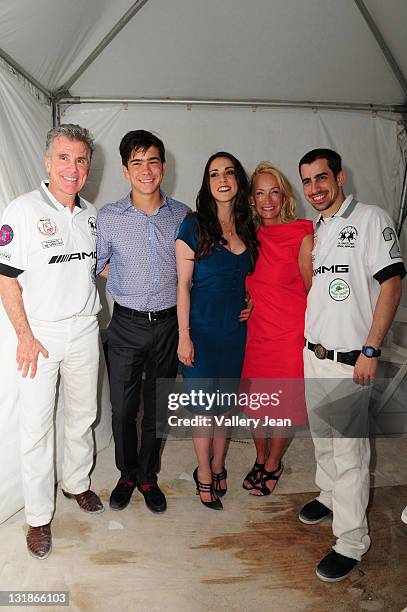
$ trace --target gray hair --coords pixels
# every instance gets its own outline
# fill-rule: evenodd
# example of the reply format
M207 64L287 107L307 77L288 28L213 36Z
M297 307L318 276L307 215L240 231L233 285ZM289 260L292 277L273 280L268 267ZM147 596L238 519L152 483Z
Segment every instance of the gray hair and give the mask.
M61 125L53 128L48 131L46 139L46 155L49 156L53 141L57 138L62 136L72 140L80 141L86 144L89 150L89 160L90 162L94 149L94 138L87 128L84 128L76 124L61 124Z

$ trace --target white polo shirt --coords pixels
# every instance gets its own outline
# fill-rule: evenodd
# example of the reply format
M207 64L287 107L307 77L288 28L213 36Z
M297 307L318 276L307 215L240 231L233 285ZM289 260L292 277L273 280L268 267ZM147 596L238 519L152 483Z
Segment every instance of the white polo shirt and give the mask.
M392 221L387 213L378 207L365 205L355 200L350 194L345 200L337 213L332 217L319 217L316 223L313 254L313 283L308 296L305 331L306 339L313 343L321 344L329 350L344 352L361 349L366 340L372 323L374 311L380 290L380 283L396 275L405 276L405 271Z
M73 212L58 202L48 190L46 184L42 181L40 189L25 194L12 201L4 211L0 233L0 273L8 276L17 277L21 286L25 310L29 318L45 321L59 321L77 315L85 316L97 314L101 307L95 283L96 253L96 209L84 199L79 198Z

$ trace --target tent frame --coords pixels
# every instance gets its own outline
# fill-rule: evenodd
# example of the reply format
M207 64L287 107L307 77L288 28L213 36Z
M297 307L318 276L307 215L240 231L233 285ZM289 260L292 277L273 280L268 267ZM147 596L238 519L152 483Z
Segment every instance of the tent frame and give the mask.
M32 76L2 49L0 49L0 57L35 88L45 96L52 108L53 125L57 125L59 118L61 105L88 103L159 104L206 105L235 106L303 108L340 110L354 110L358 111L394 113L403 115L403 122L407 127L407 82L397 62L378 27L365 5L363 0L354 0L380 48L385 58L404 93L406 101L400 105L357 103L351 103L317 100L303 100L295 101L285 100L211 99L145 98L95 97L74 97L70 95L69 89L82 75L119 33L144 6L149 0L136 0L131 6L82 63L75 72L64 84L54 91L50 91Z
M60 105L87 104L153 104L199 106L238 106L243 107L247 106L255 108L260 107L269 107L302 108L334 110L349 110L373 112L382 112L394 114L402 114L407 113L407 105L397 105L366 103L352 103L316 100L298 100L298 101L278 99L225 99L209 98L205 99L193 98L147 98L125 97L97 97L65 96L61 95L56 102Z
M405 104L397 105L358 103L345 103L319 100L313 101L302 100L296 101L283 100L211 99L146 98L94 97L73 97L68 90L81 76L118 34L144 6L149 0L136 0L64 84L54 91L50 91L31 75L26 70L4 51L0 48L0 57L18 74L31 84L34 88L45 96L51 108L53 127L60 124L61 106L84 103L89 104L156 104L196 106L229 106L252 107L254 111L257 107L277 108L301 108L371 112L381 112L401 115L401 121L407 131L407 81L395 58L376 23L366 6L363 0L353 0L374 37L405 96ZM403 224L407 215L407 158L397 225L397 233L400 237Z
M396 226L396 232L398 237L400 238L401 233L403 225L407 216L407 159L405 165L405 170L404 174L403 187L401 197L401 201L398 218Z
M119 20L102 40L82 63L70 78L59 88L53 93L56 98L62 97L60 95L65 95L69 92L69 88L75 83L102 52L113 40L119 33L149 0L136 0L127 11Z
M22 77L33 86L36 90L44 95L47 99L49 104L52 98L52 92L49 90L33 77L27 71L2 49L0 47L0 58L16 73L21 77Z
M403 91L406 101L407 99L407 81L402 72L395 58L387 44L382 34L373 18L365 5L363 0L354 0L354 2L360 11L365 21L372 33L382 52L394 75L399 83L400 86Z

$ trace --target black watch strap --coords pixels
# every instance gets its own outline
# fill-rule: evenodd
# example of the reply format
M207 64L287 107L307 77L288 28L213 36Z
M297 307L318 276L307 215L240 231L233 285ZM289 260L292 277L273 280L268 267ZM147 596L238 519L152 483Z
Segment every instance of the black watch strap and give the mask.
M363 346L361 351L363 355L369 358L376 358L380 356L382 351L371 346Z

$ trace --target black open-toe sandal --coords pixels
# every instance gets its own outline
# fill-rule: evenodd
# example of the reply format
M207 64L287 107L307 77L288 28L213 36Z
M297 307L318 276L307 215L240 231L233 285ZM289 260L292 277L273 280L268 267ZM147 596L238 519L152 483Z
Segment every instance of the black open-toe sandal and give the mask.
M217 493L218 497L222 497L226 494L227 490L227 487L223 489L220 486L221 481L225 480L226 482L227 476L227 471L225 467L224 467L222 471L219 473L214 473L212 470L212 479L214 491Z
M252 490L260 491L258 495L254 494L252 495L258 497L270 495L275 489L277 485L278 481L282 474L284 470L284 466L280 460L278 467L274 471L269 471L263 470L263 475L261 479L258 483L253 486ZM272 491L266 486L266 482L270 480L276 481L276 484ZM280 470L280 472L277 476L277 474Z
M253 467L244 479L242 486L245 490L251 490L260 483L263 475L265 465L255 462ZM247 486L245 483L246 480L251 486Z

